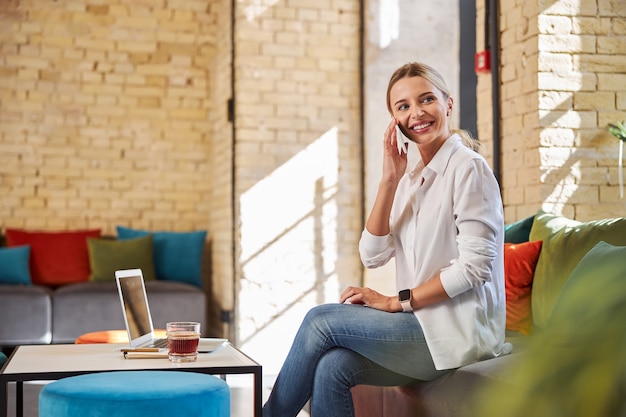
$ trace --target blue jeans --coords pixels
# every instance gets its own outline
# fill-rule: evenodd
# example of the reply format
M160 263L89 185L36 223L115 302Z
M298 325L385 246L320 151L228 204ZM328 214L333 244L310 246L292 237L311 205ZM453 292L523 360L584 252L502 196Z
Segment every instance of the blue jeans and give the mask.
M303 320L269 397L263 409L263 417L295 417L310 398L312 417L355 416L350 388L360 384L384 386L403 385L415 380L431 380L448 372L436 370L419 322L412 313L389 313L359 305L341 304L324 304L311 309Z

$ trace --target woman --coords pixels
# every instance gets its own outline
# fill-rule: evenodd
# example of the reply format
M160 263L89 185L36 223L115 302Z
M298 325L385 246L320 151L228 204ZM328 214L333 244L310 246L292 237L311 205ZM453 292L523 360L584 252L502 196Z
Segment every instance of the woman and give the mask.
M295 417L310 397L313 417L354 416L350 388L359 384L388 386L405 384L415 380L432 380L460 366L506 353L504 342L505 310L503 259L503 216L499 186L485 160L473 150L473 141L464 132L453 134L448 124L454 103L441 76L429 66L412 62L396 70L390 79L387 92L387 106L392 118L384 135L383 146L384 154L382 176L374 204L363 231L359 246L362 261L367 268L376 268L395 258L398 296L385 296L369 288L349 287L340 296L340 303L314 307L304 319L263 411L265 417ZM397 125L416 146L420 158L415 168L407 173L407 154L398 149Z

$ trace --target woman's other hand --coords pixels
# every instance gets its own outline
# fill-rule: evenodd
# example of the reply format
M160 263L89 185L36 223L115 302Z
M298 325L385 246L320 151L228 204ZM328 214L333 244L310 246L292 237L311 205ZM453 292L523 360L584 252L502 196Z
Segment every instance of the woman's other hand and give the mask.
M391 297L383 295L376 291L366 287L347 287L340 296L340 303L360 304L380 310L390 312L401 311L401 307L398 311L399 303L396 297Z

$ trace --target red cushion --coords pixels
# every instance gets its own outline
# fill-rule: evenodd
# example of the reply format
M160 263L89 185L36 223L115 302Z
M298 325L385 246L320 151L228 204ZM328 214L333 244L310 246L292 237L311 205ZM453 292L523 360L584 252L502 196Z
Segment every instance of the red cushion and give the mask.
M90 274L89 257L87 247L87 237L100 237L101 233L100 229L54 232L34 232L17 229L6 229L7 246L31 245L30 267L33 284L53 286L76 282L86 282Z
M505 243L504 252L505 279L506 299L506 328L527 335L531 333L532 327L531 295L533 278L535 269L542 245L542 240L515 244Z

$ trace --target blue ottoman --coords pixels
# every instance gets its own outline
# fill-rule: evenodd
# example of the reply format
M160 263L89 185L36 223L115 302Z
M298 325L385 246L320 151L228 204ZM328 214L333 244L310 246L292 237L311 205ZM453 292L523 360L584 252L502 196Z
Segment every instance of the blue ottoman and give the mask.
M121 417L175 417L179 416L200 417L228 417L230 413L230 391L226 382L215 376L190 372L174 371L120 371L89 374L61 379L44 386L39 395L39 417L79 417L83 416L96 417L112 416Z

